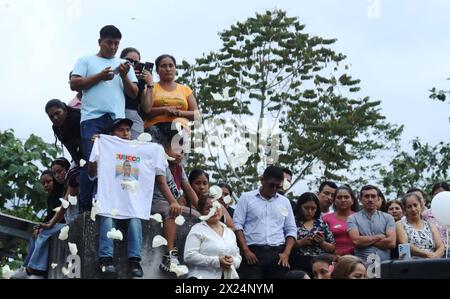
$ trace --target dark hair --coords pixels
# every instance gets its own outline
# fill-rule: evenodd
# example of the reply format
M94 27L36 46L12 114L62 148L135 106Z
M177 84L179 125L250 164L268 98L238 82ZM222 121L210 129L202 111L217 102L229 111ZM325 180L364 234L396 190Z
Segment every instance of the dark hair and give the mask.
M402 201L397 199L393 199L395 200L391 200L386 203L386 210L387 212L389 208L392 204L396 204L400 206L403 212L404 212L404 207Z
M69 162L66 158L62 157L60 157L51 162L51 167L55 166L53 165L58 165L62 167L68 171L70 167L70 163Z
M447 182L439 182L435 184L434 184L432 188L431 194L433 195L437 189L438 190L440 188L444 189L446 191L450 191L450 187Z
M40 177L45 176L43 175L48 175L52 177L54 180L53 176L53 172L52 171L47 169L48 170L44 170L41 174Z
M323 262L329 265L333 265L332 264L334 260L334 256L330 254L324 253L325 254L321 254L312 259L311 265L312 265L317 262Z
M128 53L133 52L137 53L139 57L139 59L141 59L141 55L139 51L135 48L131 47L126 47L128 48L123 49L120 55L120 58L124 59L127 55Z
M282 171L292 177L293 175L292 171L289 169L285 167L286 168L282 168Z
M406 216L406 207L407 199L410 197L414 197L418 200L420 207L422 204L422 202L419 196L413 192L409 193L406 193L408 194L404 195L401 201L402 201L402 204L405 209L404 212Z
M319 187L319 194L323 190L325 186L329 186L330 188L337 189L338 187L335 182L329 181L325 181L321 183Z
M188 180L191 185L193 181L194 181L199 177L203 175L207 178L208 182L209 180L209 176L204 170L200 169L195 169L191 171L188 177Z
M316 212L314 216L314 220L320 218L321 214L320 204L317 195L311 192L306 192L302 194L299 196L295 209L297 213L297 219L299 220L303 220L304 216L301 207L306 203L310 201L312 201L316 204L317 208Z
M333 201L333 207L335 211L336 209L336 204L335 204L338 191L344 190L348 192L350 195L353 201L353 203L351 207L351 211L356 212L359 210L359 205L355 195L353 191L349 185L345 184L343 185L338 187L335 192L334 194Z
M305 279L305 277L307 274L306 272L299 270L293 270L286 272L284 275L284 279Z
M380 193L379 197L381 198L381 205L379 209L379 210L383 212L387 212L386 204L386 200L384 195L382 191L380 189Z
M265 179L274 178L278 180L283 181L284 180L284 176L283 171L282 169L276 166L270 165L265 170L263 174L263 176Z
M221 183L217 184L219 187L223 188L223 187L228 189L230 194L228 195L232 196L233 192L233 190L230 185L229 185L225 183Z
M377 191L377 196L383 198L384 196L379 188L375 186L371 185L366 185L362 187L359 193L359 196L361 200L363 191L371 190L373 189Z
M162 54L164 55L160 55L155 61L156 69L160 66L162 60L166 58L170 58L173 62L176 67L176 62L175 58L171 55L167 54Z
M199 196L199 199L197 205L198 210L202 215L202 212L204 209L206 205L207 200L212 198L208 195L203 195Z
M62 109L67 111L67 105L65 103L58 99L51 99L53 100L49 100L45 106L45 111L48 115L48 110L51 108L55 108Z
M100 39L111 38L117 39L121 39L122 37L122 35L119 29L113 25L106 25L108 26L104 26L100 31Z

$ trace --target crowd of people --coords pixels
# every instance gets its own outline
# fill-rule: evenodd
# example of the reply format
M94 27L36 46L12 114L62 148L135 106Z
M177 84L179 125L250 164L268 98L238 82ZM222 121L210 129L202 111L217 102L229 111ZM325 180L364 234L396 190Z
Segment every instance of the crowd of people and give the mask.
M187 175L184 168L183 130L190 130L188 123L198 116L197 101L191 89L176 82L176 61L173 56L165 54L158 57L154 64L160 82L154 83L151 63L141 63L141 54L136 48L128 47L116 58L122 36L118 28L109 24L100 30L98 54L80 57L70 74L70 86L78 95L68 104L54 98L46 104L45 111L52 122L55 138L62 143L71 156L71 162L64 158L57 158L41 176L41 182L48 195L46 216L43 222L35 227L24 266L27 277L42 278L47 274L49 264L48 239L57 234L78 215L96 209L100 228L98 255L98 267L101 274L114 276L117 272L114 260L114 244L110 234L119 222L126 222L130 276L144 276L141 264L142 236L141 220L149 220L151 215L160 214L163 222L163 237L168 242L160 267L162 271L174 272L180 262L175 242L177 235L177 218L181 215L198 219L199 223L192 226L185 243L183 262L189 269L188 278L246 278L309 278L320 279L367 278L368 257L376 255L383 261L396 258L406 258L397 251L398 244L409 244L411 258L442 258L446 249L443 241L445 230L426 208L426 196L422 190L411 188L401 200L387 201L379 188L371 185L362 186L357 197L349 185L325 181L313 192L306 192L297 197L286 197L293 174L290 170L273 165L267 167L260 179L260 187L241 194L235 205L228 200L233 191L228 182L216 182L220 192L211 192L209 174L201 169L194 169ZM450 189L446 183L438 183L433 189L433 195Z

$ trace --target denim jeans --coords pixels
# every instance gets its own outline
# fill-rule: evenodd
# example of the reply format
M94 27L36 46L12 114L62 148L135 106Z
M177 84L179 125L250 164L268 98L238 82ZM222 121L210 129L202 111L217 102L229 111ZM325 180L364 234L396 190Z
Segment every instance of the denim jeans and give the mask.
M53 236L59 233L59 232L66 224L59 223L48 229L44 229L38 236L35 240L30 240L29 249L28 255L24 263L24 267L29 267L35 270L42 271L47 271L48 267L49 251L49 239Z
M90 155L93 147L92 136L96 134L107 134L109 129L113 125L113 120L109 114L106 114L101 117L94 119L87 120L82 122L80 126L81 141L81 145L83 154L83 159L87 162L89 161ZM88 163L80 169L80 193L79 197L80 205L80 212L86 211L91 209L92 205L92 200L94 193L94 191L97 181L91 181L88 176Z
M130 219L125 219L121 221L128 221L127 239L128 247L128 258L141 258L142 234L142 229L141 220L137 218ZM116 219L108 217L99 216L100 226L99 254L99 258L111 257L112 258L114 254L114 245L113 240L107 237L107 233L114 227L116 227Z

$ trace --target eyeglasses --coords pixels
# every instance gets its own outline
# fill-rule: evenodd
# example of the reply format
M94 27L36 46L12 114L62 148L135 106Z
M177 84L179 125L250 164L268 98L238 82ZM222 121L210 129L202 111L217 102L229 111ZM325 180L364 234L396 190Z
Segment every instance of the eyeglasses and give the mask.
M125 58L125 60L126 60L133 64L134 65L138 63L139 61L129 58Z

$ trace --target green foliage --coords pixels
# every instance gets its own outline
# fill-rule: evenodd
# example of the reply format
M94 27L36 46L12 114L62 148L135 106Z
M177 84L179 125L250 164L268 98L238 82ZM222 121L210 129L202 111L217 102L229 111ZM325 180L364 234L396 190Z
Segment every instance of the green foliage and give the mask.
M387 123L379 108L380 102L357 96L359 80L346 73L350 66L343 63L346 56L329 48L336 40L313 36L303 31L305 26L294 17L288 17L284 11L277 10L255 15L243 22L238 22L219 34L222 44L221 50L203 55L192 64L183 61L180 80L194 88L204 120L220 117L248 122L249 116L260 119L256 133L256 142L248 141L247 146L257 149L244 166L234 169L227 163L221 164L224 154L209 154L206 159L199 154L191 155L189 167L200 166L212 172L214 178L232 183L238 191L247 190L258 181L257 166L268 154L273 155L275 134L264 135L259 131L266 125L271 127L279 122L284 142L276 153L279 157L279 164L292 169L296 183L312 172L312 167L319 165L322 169L322 175L331 179L345 180L347 176L337 174L342 170L348 170L353 162L372 159L382 150L395 148L403 128ZM227 87L230 96L216 101L210 93L221 93ZM203 132L205 137L212 132ZM223 147L226 153L230 148Z
M418 138L412 140L412 153L404 152L399 153L390 163L390 169L381 169L380 174L382 178L381 182L385 188L387 193L393 193L396 197L400 197L405 194L408 189L412 187L417 187L423 189L426 193L431 194L432 185L438 182L447 180L450 169L450 144L441 142L434 146L427 144L422 144Z
M5 213L32 220L36 220L36 213L46 207L46 198L39 180L41 170L39 165L49 165L57 153L56 149L52 146L46 143L39 137L32 135L23 143L14 136L14 131L11 129L0 133L0 209Z

